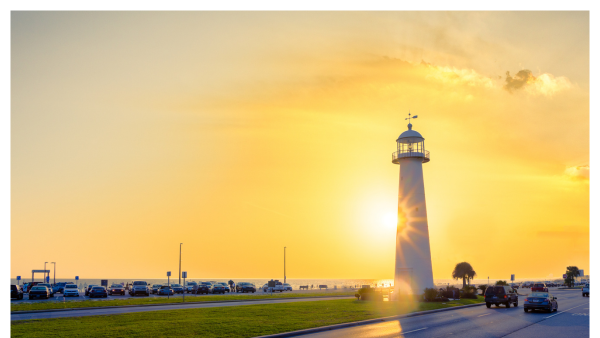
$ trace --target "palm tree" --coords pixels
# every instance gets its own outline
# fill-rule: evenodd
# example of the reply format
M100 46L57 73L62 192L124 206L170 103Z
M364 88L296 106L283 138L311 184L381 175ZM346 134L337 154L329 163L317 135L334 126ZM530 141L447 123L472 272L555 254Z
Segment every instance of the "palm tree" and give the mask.
M462 278L463 280L463 289L466 285L467 280L469 280L473 279L476 275L476 273L468 262L462 262L457 264L453 272L452 273L452 278L457 280Z

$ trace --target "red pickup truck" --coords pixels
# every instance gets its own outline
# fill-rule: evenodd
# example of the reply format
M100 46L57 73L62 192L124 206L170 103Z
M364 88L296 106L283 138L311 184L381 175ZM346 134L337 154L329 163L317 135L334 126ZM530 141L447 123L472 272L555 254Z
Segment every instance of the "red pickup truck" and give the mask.
M536 291L543 292L548 292L548 289L545 283L534 283L531 289L532 292Z

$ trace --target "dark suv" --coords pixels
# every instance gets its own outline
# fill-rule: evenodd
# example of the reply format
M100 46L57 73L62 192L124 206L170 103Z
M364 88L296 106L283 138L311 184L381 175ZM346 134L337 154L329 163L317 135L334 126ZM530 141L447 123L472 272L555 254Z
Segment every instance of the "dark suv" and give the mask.
M516 292L509 286L499 286L490 286L486 289L485 294L485 300L487 308L490 308L492 304L498 306L503 303L508 309L512 303L516 308L518 305L518 296Z
M11 285L11 298L15 298L18 300L24 299L23 298L23 291L21 287L17 285Z

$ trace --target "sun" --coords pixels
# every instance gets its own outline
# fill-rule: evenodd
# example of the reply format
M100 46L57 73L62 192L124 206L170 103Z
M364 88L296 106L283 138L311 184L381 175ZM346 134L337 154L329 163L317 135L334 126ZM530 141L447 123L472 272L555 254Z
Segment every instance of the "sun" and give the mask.
M382 222L385 227L391 229L396 229L397 225L397 214L393 212L388 212L382 216Z

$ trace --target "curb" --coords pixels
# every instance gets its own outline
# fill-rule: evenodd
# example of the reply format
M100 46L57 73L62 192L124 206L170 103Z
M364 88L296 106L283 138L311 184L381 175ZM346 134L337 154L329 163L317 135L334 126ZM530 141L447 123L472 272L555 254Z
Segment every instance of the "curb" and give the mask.
M354 298L354 296L340 295L335 295L333 296L303 297L276 298L268 299L269 298L261 299L235 300L211 301L180 302L176 303L148 304L113 306L89 307L66 308L62 309L29 310L21 311L11 311L11 315L52 312L73 311L82 310L95 310L119 308L140 307L163 306L168 306L201 304L222 303L249 302L256 302L272 300L279 300L302 299L328 298L332 297L343 298L345 297L350 298Z
M338 324L295 331L255 337L256 338L275 338L292 337L315 333L351 327L378 323L405 318L420 316L442 312L462 309L485 305L485 302L481 303L461 306L432 310L415 312L403 315L392 316L347 323Z

